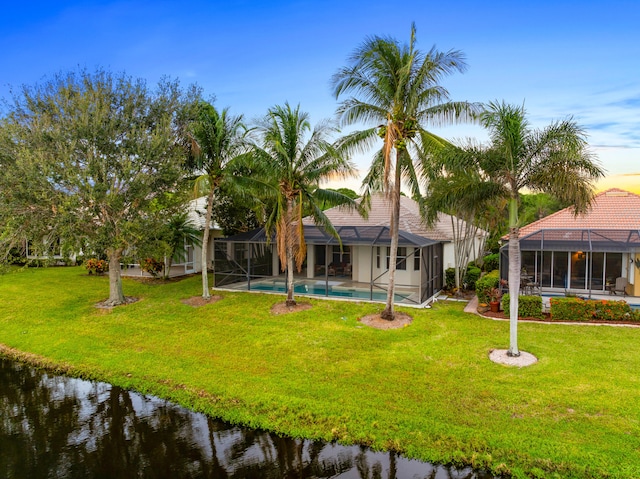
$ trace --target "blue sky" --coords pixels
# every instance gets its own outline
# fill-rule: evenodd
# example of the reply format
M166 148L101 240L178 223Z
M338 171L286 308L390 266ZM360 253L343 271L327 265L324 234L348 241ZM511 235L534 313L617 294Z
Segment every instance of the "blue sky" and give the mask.
M442 80L454 100L484 101L499 100L525 105L532 125L542 127L571 115L588 130L590 144L609 177L606 186L640 185L640 2L634 1L460 1L314 1L104 1L5 2L0 20L0 97L9 98L11 88L36 83L58 72L83 67L93 70L98 67L146 79L151 86L163 75L179 78L182 84L197 83L216 104L252 119L264 114L269 107L288 101L309 112L313 123L333 115L337 103L330 93L329 81L333 73L346 62L348 55L369 35L389 36L408 42L411 21L416 22L418 47L427 50L435 45L440 50L460 49L467 57L468 71ZM450 139L472 136L484 141L486 134L477 126L460 126L432 130ZM358 167L367 169L368 157L358 157Z

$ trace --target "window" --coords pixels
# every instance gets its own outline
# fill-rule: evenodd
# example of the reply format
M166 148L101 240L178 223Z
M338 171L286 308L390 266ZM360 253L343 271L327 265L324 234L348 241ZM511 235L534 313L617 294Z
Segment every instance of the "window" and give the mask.
M377 248L376 246L376 268L380 269L380 261L381 253L379 245Z
M414 271L420 271L420 262L421 252L419 248L415 248L414 251Z
M241 264L245 263L248 256L247 251L248 253L248 249L246 244L242 243L235 243L234 246L234 259L237 263Z
M407 268L407 248L405 247L398 247L397 252L396 264L396 268L399 270L406 270Z

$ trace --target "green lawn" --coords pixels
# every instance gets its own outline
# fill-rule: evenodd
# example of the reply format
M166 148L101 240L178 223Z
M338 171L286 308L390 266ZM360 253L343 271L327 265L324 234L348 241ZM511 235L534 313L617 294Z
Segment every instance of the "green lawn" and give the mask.
M357 318L381 309L381 305L303 299L314 304L309 311L275 316L268 310L284 296L223 292L224 300L197 309L183 304L180 300L200 293L200 277L164 284L144 284L125 279L125 295L141 297L140 302L106 311L93 306L108 295L108 278L88 276L82 268L28 269L0 276L0 339L5 355L16 356L15 350L40 356L46 366L172 399L188 407L237 423L278 431L289 435L366 444L376 448L392 448L408 456L435 462L464 464L512 473L515 477L640 478L640 332L639 328L520 323L519 348L538 356L538 364L520 369L494 364L487 358L491 348L508 348L508 324L463 313L464 303L439 303L431 310L402 309L415 317L409 327L383 331L360 325Z

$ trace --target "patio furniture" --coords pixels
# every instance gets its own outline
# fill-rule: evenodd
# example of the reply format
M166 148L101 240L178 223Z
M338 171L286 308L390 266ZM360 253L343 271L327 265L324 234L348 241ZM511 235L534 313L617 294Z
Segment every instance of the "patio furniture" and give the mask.
M539 283L535 281L534 276L530 275L522 274L520 278L520 291L525 295L541 294L541 291Z
M626 290L627 284L628 286L628 282L627 278L623 277L617 277L616 280L615 284L608 287L609 289L609 293L617 295L618 293L622 293L624 297L625 296L627 295Z

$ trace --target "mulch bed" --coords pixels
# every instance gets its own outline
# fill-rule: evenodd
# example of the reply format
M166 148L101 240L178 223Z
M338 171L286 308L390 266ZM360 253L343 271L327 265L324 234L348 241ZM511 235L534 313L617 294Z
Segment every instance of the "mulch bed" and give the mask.
M94 304L96 308L105 309L111 309L118 306L123 306L134 303L140 300L140 298L134 297L127 297L129 296L125 297L124 303L119 304L115 304L111 303L108 299L104 301Z
M411 315L401 312L395 312L393 321L382 319L380 313L371 314L358 319L361 323L374 328L383 330L403 328L409 325L413 320Z
M223 299L223 296L217 295L213 295L208 299L206 299L201 296L195 296L181 300L182 303L193 307L200 307L209 304L213 304L222 299Z

